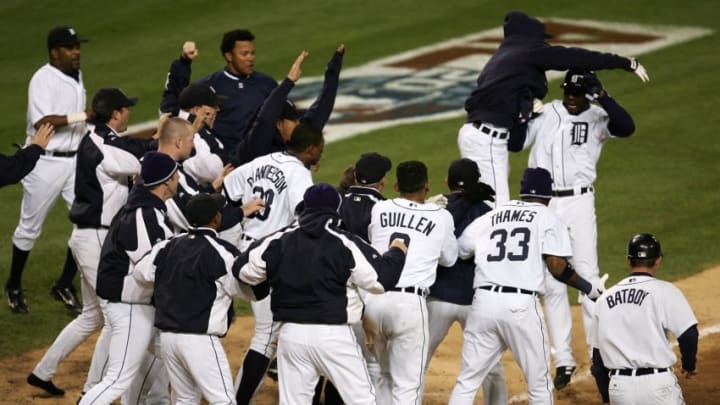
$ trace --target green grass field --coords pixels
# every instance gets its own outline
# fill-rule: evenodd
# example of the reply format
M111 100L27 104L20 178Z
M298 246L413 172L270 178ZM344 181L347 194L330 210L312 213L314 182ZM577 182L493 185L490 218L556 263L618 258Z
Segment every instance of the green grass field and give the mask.
M370 60L500 25L505 12L517 8L538 16L673 25L699 26L718 30L720 9L716 1L689 0L681 3L671 0L581 2L564 0L495 2L474 0L446 2L432 1L284 1L244 2L222 1L127 2L105 6L93 1L68 1L64 2L5 0L0 6L6 40L0 46L0 109L4 114L0 124L0 152L9 153L13 142L23 142L28 81L36 69L47 61L45 42L49 27L69 23L91 41L83 46L82 67L89 99L99 87L119 87L140 98L140 104L132 111L131 124L155 118L167 68L185 40L196 40L201 55L194 65L195 78L223 67L218 48L222 32L239 27L248 27L257 35L257 69L282 79L300 49L312 52L303 67L304 76L319 76L330 53L341 41L347 45L346 68L363 64ZM716 34L642 56L652 81L646 85L625 72L602 73L600 77L613 96L631 112L639 129L631 139L611 142L605 147L596 184L601 271L611 273L611 282L617 281L625 271L623 257L626 240L637 231L657 233L667 256L661 275L672 280L720 263L716 234L719 230L720 170L716 162L720 147L716 132L720 122L717 73L720 69L720 42ZM70 229L66 208L59 203L46 222L43 233L29 259L23 283L32 313L17 316L0 303L0 357L50 344L70 318L60 304L52 301L48 290L60 270ZM410 159L424 160L430 168L432 192L444 192L442 184L449 161L457 157L456 134L464 117L390 128L328 145L316 181L336 183L343 168L353 163L362 151L376 150L390 156L395 163ZM10 265L11 235L18 220L21 186L10 186L0 190L3 215L0 219L0 273L4 282ZM511 193L515 193L528 156L524 153L511 155ZM559 97L558 83L553 81L548 99Z

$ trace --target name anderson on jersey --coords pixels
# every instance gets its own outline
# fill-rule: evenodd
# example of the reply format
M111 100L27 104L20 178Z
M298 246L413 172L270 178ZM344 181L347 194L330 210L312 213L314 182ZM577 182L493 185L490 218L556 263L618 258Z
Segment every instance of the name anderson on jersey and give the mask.
M536 212L529 210L520 210L514 209L512 210L505 210L497 213L492 216L492 225L494 226L499 223L506 222L532 222L535 216Z
M415 214L409 215L405 213L393 212L382 212L380 215L380 227L401 227L415 230L428 236L432 232L436 225L433 221L423 216L416 216Z
M283 171L276 166L268 165L263 165L255 170L254 174L246 179L248 185L252 187L254 183L263 179L266 179L273 183L278 194L283 192L287 187L286 179Z
M606 297L607 304L610 309L617 305L622 304L631 304L642 305L643 301L650 293L646 291L639 289L631 288L627 288L618 291L614 294Z

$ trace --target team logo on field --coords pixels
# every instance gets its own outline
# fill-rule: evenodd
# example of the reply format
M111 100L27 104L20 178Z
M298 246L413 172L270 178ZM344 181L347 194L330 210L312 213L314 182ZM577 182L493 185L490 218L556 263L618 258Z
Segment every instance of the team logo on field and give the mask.
M504 38L501 26L489 30L442 42L371 62L361 66L343 70L333 115L326 131L328 142L377 129L404 123L450 118L462 114L465 99L475 87L477 76ZM559 19L545 19L548 31L553 34L552 45L575 46L630 56L636 56L707 35L713 31L704 28L668 26L656 26L587 21L574 21ZM323 77L302 78L290 95L300 106L307 107L320 92ZM565 72L547 72L550 80L561 77Z

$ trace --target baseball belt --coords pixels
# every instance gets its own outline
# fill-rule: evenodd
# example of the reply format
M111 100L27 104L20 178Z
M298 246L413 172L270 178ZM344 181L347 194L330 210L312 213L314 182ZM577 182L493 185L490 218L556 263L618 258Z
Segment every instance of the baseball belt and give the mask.
M392 287L394 288L390 288L390 291L409 293L415 294L420 296L425 297L428 295L428 290L427 288L419 287Z
M574 189L558 190L553 190L552 192L552 196L555 197L565 197L584 194L588 192L590 192L594 191L594 190L593 186L586 186L580 188L576 194Z
M537 292L520 288L512 287L497 285L484 285L476 288L494 292L505 293L517 293L535 296L535 297L539 296Z
M492 128L482 122L476 121L471 123L473 127L474 127L483 133L502 140L507 139L510 131L503 131Z
M77 153L77 151L55 151L45 150L43 155L54 157L65 157L69 158L74 157Z
M640 368L636 369L615 369L610 371L610 375L635 376L640 376L661 373L668 372L671 370L668 368Z

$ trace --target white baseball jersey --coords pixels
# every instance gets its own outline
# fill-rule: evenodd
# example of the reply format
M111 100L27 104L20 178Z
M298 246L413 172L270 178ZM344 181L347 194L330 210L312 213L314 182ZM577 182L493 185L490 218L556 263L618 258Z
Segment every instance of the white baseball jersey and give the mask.
M371 220L368 229L368 235L372 245L378 252L383 253L387 251L390 243L398 234L402 235L408 245L408 249L405 265L396 287L409 287L413 286L429 288L435 281L438 264L447 267L452 266L457 258L457 241L454 235L454 223L450 213L434 204L422 204L402 198L397 198L392 200L380 201L374 205L371 212Z
M30 82L28 93L27 124L26 131L28 144L35 131L34 124L46 115L66 115L85 111L86 105L86 93L82 79L82 73L79 73L79 82L48 63L40 68L33 76ZM52 151L75 151L86 130L85 123L82 122L55 128L55 135L50 139L47 150Z
M224 180L224 189L227 196L230 200L245 203L259 197L265 201L265 208L249 217L244 224L244 234L253 239L259 239L286 226L290 225L295 219L295 210L297 206L303 199L305 190L313 184L310 170L296 157L285 152L276 152L256 158L232 171Z
M507 203L480 217L467 227L458 241L460 259L475 256L476 271L474 281L474 287L491 284L520 288L532 291L542 291L544 280L544 263L541 255L550 255L562 257L572 256L569 234L563 222L544 205L539 203L512 200Z
M534 145L529 156L528 167L540 167L549 171L554 182L553 189L568 189L577 186L587 186L592 185L596 178L596 165L602 150L603 143L612 137L608 129L609 118L604 109L594 105L577 115L570 114L564 106L562 100L555 100L545 106L545 112L529 122L525 146Z
M657 279L646 273L636 273L630 275L608 290L597 300L593 323L592 346L599 349L605 366L610 369L664 368L673 366L676 361L676 357L670 346L666 333L670 332L677 337L698 322L688 302L681 291L671 283Z

